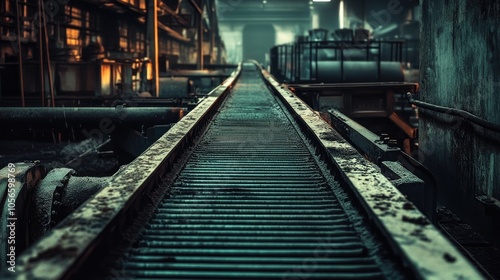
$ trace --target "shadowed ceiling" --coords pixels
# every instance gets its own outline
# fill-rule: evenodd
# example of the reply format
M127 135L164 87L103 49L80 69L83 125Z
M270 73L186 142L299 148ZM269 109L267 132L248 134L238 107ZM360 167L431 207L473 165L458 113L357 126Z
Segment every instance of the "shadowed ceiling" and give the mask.
M310 7L309 0L226 0L217 0L219 22L244 22L248 23L257 22L269 22L290 21L297 22L310 21Z

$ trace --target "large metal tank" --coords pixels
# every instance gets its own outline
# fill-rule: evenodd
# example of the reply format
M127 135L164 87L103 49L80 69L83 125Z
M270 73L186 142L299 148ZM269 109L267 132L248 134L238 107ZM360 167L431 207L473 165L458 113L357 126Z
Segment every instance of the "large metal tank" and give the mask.
M313 61L311 77L316 77L316 82L329 83L347 83L370 82L403 82L404 80L403 68L401 62L383 61L379 62L375 61L319 61L315 64ZM316 70L316 66L317 64L317 73Z

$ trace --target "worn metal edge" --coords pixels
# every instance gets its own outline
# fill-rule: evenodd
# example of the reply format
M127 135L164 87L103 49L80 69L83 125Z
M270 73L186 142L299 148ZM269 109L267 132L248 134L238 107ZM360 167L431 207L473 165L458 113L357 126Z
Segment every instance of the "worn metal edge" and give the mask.
M241 64L223 83L209 93L204 100L137 158L129 164L110 177L108 185L91 198L21 255L19 257L15 274L0 275L2 279L40 279L71 279L75 267L79 267L82 263L105 239L105 233L112 234L126 218L126 210L134 204L147 186L154 184L167 169L167 164L183 145L203 121L200 121L211 111L219 106L226 93L230 90L239 76L241 69Z
M334 108L330 110L328 110L332 123L340 133L340 134L349 138L354 142L355 141L359 149L363 152L375 163L379 166L381 161L385 161L389 160L394 161L398 159L401 149L394 147L390 147L379 140L379 136L369 130Z
M444 237L411 202L406 199L386 177L382 175L375 165L367 160L306 104L292 92L285 87L280 85L267 71L261 70L268 84L285 104L298 122L321 148L326 156L340 172L344 180L356 195L370 219L386 238L395 253L401 257L404 265L410 268L417 279L481 279L485 278L452 244L449 240Z

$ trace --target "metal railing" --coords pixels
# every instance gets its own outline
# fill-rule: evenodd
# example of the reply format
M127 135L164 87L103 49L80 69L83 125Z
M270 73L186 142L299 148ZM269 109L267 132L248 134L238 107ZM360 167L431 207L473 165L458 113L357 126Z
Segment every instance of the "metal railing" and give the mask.
M413 64L418 60L418 41L409 44L404 40L374 40L357 42L348 40L350 41L306 41L280 45L271 48L271 73L277 78L282 81L298 83L313 82L317 80L318 74L318 68L317 66L319 61L339 61L341 77L344 73L344 65L346 61L376 61L378 70L378 77L380 77L381 62L386 61L399 62L403 63L410 62Z

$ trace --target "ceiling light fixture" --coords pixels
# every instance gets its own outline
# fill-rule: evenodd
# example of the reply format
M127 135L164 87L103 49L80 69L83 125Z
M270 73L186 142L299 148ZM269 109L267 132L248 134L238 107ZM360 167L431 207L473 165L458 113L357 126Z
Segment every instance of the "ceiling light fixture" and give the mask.
M345 13L344 6L344 2L345 1L341 0L339 6L339 28L342 29L344 28L344 21Z
M313 2L331 2L331 0L313 0Z

